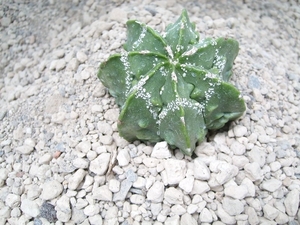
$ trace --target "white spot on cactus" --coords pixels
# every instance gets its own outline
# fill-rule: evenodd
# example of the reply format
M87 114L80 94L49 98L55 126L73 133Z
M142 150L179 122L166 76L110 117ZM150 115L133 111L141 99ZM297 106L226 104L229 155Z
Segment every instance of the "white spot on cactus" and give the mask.
M133 43L132 48L134 51L137 47L138 49L138 47L142 42L146 34L147 30L147 29L144 25L141 33L138 39L139 40L137 40Z
M183 53L182 56L190 56L196 53L198 49L197 49L194 45L191 49ZM187 59L188 61L188 58Z
M171 59L175 58L174 57L172 50L170 46L166 46L166 48L167 52Z
M181 122L185 125L185 120L183 116L180 117Z
M174 71L171 73L171 77L173 81L177 83L177 76L175 72Z

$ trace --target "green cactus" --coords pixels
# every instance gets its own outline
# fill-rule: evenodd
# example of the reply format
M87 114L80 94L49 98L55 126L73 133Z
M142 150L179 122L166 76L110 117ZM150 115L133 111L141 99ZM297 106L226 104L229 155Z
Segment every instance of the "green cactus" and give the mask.
M175 23L168 26L164 36L144 24L131 20L127 22L127 41L124 46L125 51L120 54L113 55L105 62L100 65L98 76L102 83L108 88L111 95L115 97L117 103L121 108L118 124L119 134L129 141L140 140L154 142L165 140L172 146L178 147L185 154L191 156L198 141L203 141L208 129L213 130L221 128L226 123L243 115L245 108L245 104L238 90L232 85L228 81L232 74L232 64L238 53L239 46L237 41L227 38L220 38L216 39L208 38L199 42L199 35L195 30L195 24L190 22L185 9Z

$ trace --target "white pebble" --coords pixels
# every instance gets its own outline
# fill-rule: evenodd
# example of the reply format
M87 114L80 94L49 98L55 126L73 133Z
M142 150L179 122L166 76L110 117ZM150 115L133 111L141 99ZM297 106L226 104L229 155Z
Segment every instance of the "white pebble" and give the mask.
M263 206L264 217L265 217L270 220L273 220L278 216L279 212L277 209L269 204L267 204Z
M119 181L115 179L111 179L110 181L109 179L108 186L110 191L114 192L114 193L119 191L120 189L120 181Z
M95 205L89 205L85 207L83 211L86 216L92 216L97 215L100 211L99 205L97 204Z
M282 183L283 182L279 180L274 178L272 178L268 180L262 182L261 187L264 190L266 190L272 193L281 187Z
M192 176L188 176L190 177L187 177L180 181L179 186L181 189L188 193L190 193L192 191L194 183L194 178Z
M119 154L118 152L117 158L119 166L124 167L122 166L127 166L130 162L131 158L129 152L127 148L119 150Z
M196 219L194 217L193 218L191 214L187 213L185 213L185 214L181 216L180 224L183 225L196 225L198 224Z
M42 186L42 192L40 197L44 200L50 200L55 198L61 194L63 190L63 187L61 183L56 180L46 181Z
M198 194L200 195L204 193L209 191L210 189L210 188L206 181L202 181L196 180L194 182L193 188L191 192L191 194L196 195L194 194Z
M17 207L19 206L20 202L21 199L19 195L13 194L11 193L7 195L5 199L5 204L10 207L12 208Z
M83 180L87 172L86 171L82 169L78 169L68 180L69 184L68 182L68 188L72 190L76 190L80 184Z
M247 132L247 128L244 126L240 125L236 125L235 127L234 125L233 131L236 137L240 137L244 136Z
M93 199L99 200L102 201L112 201L112 193L109 189L107 185L104 185L93 189L92 193L93 195Z
M198 158L194 159L194 176L196 179L203 180L208 180L210 177L210 171L208 167L206 165L201 159L200 157L196 157Z
M96 158L90 162L90 164L89 168L91 171L92 172L100 176L105 174L108 168L110 160L110 153L102 153Z
M289 216L294 217L296 214L299 208L299 191L300 190L294 189L288 193L285 198L284 203L286 211Z
M179 182L183 179L184 179L186 172L186 162L182 160L168 159L164 161L164 166L166 173L167 177L167 181L169 185L179 184Z
M163 141L164 142L160 142L156 143L151 154L151 157L161 159L166 159L171 157L172 155L168 147L168 146L167 142Z
M87 56L84 52L80 51L79 50L76 54L76 56L77 60L81 63L83 63L87 60Z
M159 203L163 201L164 195L164 184L162 182L158 181L156 181L148 191L147 194L147 200L148 200L154 203Z
M145 197L141 195L137 194L133 194L130 198L131 203L141 205L139 204L143 204L145 201Z
M38 216L40 212L38 204L34 201L27 199L23 199L21 203L21 209L23 213L31 217L36 217Z
M230 215L233 216L240 215L244 210L244 205L240 200L229 198L231 197L224 197L222 201L222 205L224 210Z
M231 186L226 186L224 190L224 194L227 196L231 197L235 199L243 199L247 196L248 192L248 190L247 186L243 185L237 186L239 185L233 185Z
M248 177L249 178L253 181L255 181L263 179L262 171L261 170L260 165L256 162L252 162L254 163L250 163L246 164L244 168L246 172L246 174Z
M213 218L210 211L206 208L205 208L201 211L200 215L200 219L201 223L209 223L213 222Z
M164 195L164 199L167 203L172 204L183 204L183 193L179 190L173 187L171 187L166 189Z

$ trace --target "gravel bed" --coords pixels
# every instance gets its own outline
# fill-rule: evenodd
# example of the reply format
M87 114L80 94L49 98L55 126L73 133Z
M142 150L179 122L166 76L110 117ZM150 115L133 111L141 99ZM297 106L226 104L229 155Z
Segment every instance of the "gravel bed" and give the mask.
M61 1L50 0L22 1L18 0L0 0L0 202L0 224L76 224L169 225L224 224L253 225L300 224L299 196L300 188L300 80L299 66L300 48L300 7L298 1L203 1L112 0ZM187 157L177 150L170 150L165 142L153 144L137 142L129 143L120 137L117 130L118 108L106 89L96 77L98 66L113 53L120 52L126 37L126 20L137 19L160 31L164 30L167 24L175 21L183 8L187 8L191 21L195 22L201 37L233 37L240 42L240 52L235 62L232 81L241 91L248 107L244 116L217 132L208 134L206 142L197 145L194 157Z

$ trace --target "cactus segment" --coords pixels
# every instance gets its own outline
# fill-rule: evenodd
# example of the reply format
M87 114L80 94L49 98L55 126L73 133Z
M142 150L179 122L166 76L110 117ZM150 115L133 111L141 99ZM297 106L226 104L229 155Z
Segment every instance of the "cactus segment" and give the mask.
M232 39L219 38L217 39L207 38L199 42L199 35L195 30L195 24L191 23L185 9L175 23L168 26L165 35L161 35L154 30L139 22L131 20L127 22L127 40L124 46L125 51L120 54L113 55L105 62L100 65L98 76L102 83L108 88L111 95L115 98L117 103L121 108L118 124L118 128L120 135L129 141L140 140L154 142L165 140L172 146L179 148L185 154L191 156L198 141L203 141L208 130L220 129L226 123L243 115L245 108L245 104L238 90L228 81L232 74L233 62L237 55L239 47L238 42Z

